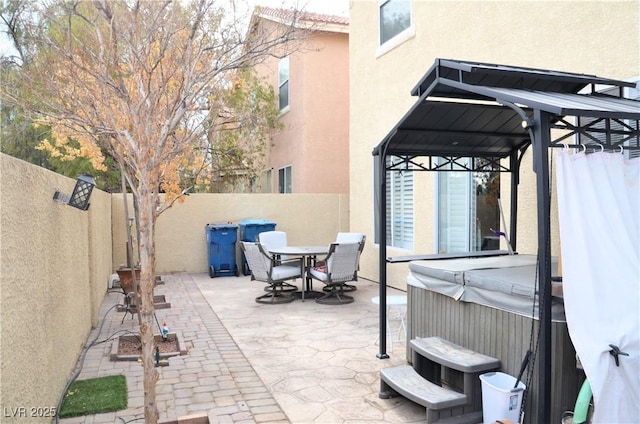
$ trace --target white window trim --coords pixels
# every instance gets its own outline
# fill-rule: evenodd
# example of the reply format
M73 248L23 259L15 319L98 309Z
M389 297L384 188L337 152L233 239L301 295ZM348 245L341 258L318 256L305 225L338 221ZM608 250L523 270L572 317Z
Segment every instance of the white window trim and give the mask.
M278 117L281 117L290 111L290 106L288 103L288 105L279 111Z
M281 59L278 64L278 102L280 102L280 91L282 87L286 82L287 86L287 102L286 106L280 109L280 115L281 115L289 111L290 103L290 90L291 86L290 81L290 57L286 56ZM285 81L280 81L280 66L285 60L287 63L287 77Z
M293 166L290 164L278 168L278 191L276 191L280 194L292 194L293 192L293 181L292 183L293 175ZM286 169L288 168L290 169L290 173L289 180L290 178L291 191L287 192L287 191L280 192L280 180L279 182L280 175L280 171L283 170L286 178ZM286 183L287 181L285 179L285 185L284 185L286 188Z
M377 48L375 53L375 57L378 58L384 55L402 44L407 41L415 37L416 31L412 21L412 25L382 45Z
M404 30L383 44L378 46L375 53L375 57L377 58L382 56L410 39L414 38L416 33L413 16L413 0L410 3L411 7L410 16L411 21L409 27ZM380 39L380 7L389 0L378 0L378 44Z
M472 173L464 171L459 171L463 176L465 180L465 186L464 199L462 199L465 205L463 208L465 218L462 232L465 234L464 247L465 251L470 251L470 227L469 223L470 215L471 196L470 187L470 181ZM440 180L445 177L449 177L451 174L447 172L440 173L436 171L435 176L435 205L434 209L435 213L434 238L434 251L439 253L441 252L440 247L441 242L440 235L440 198ZM450 200L450 194L447 199ZM446 252L451 254L451 251Z

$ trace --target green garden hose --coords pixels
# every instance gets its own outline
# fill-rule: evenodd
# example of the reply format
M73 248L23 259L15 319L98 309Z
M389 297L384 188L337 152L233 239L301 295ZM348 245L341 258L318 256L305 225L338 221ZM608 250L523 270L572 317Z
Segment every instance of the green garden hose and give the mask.
M578 395L574 409L573 422L575 424L581 424L587 422L588 413L592 397L592 389L587 378L582 385Z

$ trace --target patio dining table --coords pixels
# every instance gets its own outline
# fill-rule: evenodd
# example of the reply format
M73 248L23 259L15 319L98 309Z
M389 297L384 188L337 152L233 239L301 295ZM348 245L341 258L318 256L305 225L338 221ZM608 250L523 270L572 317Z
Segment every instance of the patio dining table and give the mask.
M329 245L319 246L302 245L304 246L292 246L274 247L269 249L270 254L283 255L298 257L302 258L304 266L304 273L302 286L300 295L303 302L307 298L315 298L324 294L321 292L312 291L312 278L309 273L309 271L318 255L326 255L329 251Z

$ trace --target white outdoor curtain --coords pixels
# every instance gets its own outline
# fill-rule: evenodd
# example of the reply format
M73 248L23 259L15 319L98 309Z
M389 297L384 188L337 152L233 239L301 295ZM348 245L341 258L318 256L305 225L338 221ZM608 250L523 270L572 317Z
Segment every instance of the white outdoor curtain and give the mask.
M579 153L573 154L566 150L557 153L557 187L565 309L569 332L592 388L595 406L594 423L638 423L640 416L640 158L625 160L621 153L600 152L591 154ZM619 356L620 367L616 366L614 358L609 353L611 343L630 356Z

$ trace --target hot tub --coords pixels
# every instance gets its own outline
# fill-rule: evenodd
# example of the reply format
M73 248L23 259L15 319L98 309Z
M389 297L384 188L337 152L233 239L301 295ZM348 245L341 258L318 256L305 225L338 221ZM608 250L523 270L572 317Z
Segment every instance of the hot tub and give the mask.
M517 255L504 256L410 261L407 282L408 306L408 338L439 336L472 350L501 360L501 371L517 377L526 351L537 343L539 309L537 285L537 259L535 255ZM556 422L561 422L562 412L573 409L581 377L576 367L575 351L568 334L562 299L555 296L552 306L552 419ZM526 399L525 422L537 422L537 407L538 373L536 365L533 374L533 381L526 383L529 390ZM411 352L407 348L407 360L411 362Z

